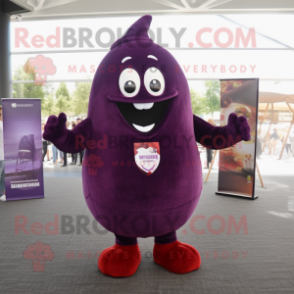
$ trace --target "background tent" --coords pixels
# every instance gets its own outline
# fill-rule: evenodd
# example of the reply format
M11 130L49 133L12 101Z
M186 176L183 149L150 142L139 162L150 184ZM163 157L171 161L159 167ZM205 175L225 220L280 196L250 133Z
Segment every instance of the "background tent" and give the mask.
M259 111L264 111L264 113L261 119L260 126L259 130L261 130L261 127L266 117L266 115L269 109L271 109L272 117L270 120L270 124L268 128L266 136L269 134L271 126L273 122L273 116L274 110L282 111L285 110L290 110L291 113L292 111L292 119L289 123L290 125L288 130L286 136L284 136L283 145L279 158L280 159L282 158L283 150L284 152L285 145L290 133L290 131L294 123L294 94L285 94L269 92L259 92ZM264 143L263 150L264 150L265 145Z

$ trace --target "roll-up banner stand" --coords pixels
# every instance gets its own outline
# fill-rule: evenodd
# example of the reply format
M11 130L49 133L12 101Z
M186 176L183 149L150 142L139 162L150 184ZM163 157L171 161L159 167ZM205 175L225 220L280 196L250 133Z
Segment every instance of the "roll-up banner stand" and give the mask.
M255 190L255 183L257 132L258 111L259 79L226 79L221 81L221 110L220 125L223 126L227 125L229 115L235 112L238 116L242 115L247 118L250 129L251 141L242 141L231 147L221 150L219 154L219 167L218 188L217 195L223 195L240 197L250 199L256 199Z
M43 164L42 155L41 111L41 99L28 99L2 98L3 124L4 153L5 169L5 187L6 201L39 198L44 198Z

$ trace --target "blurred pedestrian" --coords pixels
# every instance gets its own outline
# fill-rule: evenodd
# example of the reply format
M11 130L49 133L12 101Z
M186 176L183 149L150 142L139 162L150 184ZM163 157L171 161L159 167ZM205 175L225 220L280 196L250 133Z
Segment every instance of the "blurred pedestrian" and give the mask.
M83 158L84 154L84 150L83 150L78 153L80 156L80 164L78 165L82 165ZM77 117L76 122L77 125L82 121L81 118L78 118ZM76 159L77 162L77 157ZM75 155L77 156L77 154Z
M43 139L43 134L45 125L43 122L41 126L42 134L42 140L43 156L43 161L45 161L44 159L47 154L47 161L51 160L50 159L49 157L48 146L48 141L47 141Z
M52 145L52 149L53 161L53 165L57 165L58 163L58 158L60 158L60 163L63 163L63 152L58 149L53 143Z
M270 136L270 145L269 154L272 154L272 150L274 155L276 151L276 146L279 139L280 139L278 134L277 133L277 129L275 128L274 127L273 132Z
M293 156L294 156L294 131L293 129L292 136L290 136L291 147Z
M64 152L63 155L64 159L63 157L64 162L63 160L63 165L60 167L66 167L67 165L67 153ZM69 128L70 126L70 122L67 121L66 123L66 127Z
M53 163L54 165L58 163L58 153L57 149L58 150L56 146L52 143L52 149Z
M213 150L211 149L206 148L206 163L207 161L206 167L203 168L205 169L209 169L209 166L212 160L213 152ZM214 121L211 119L209 119L208 122L209 123L212 125L214 125Z
M71 154L72 160L71 165L75 165L76 164L76 160L77 154L73 153ZM76 122L72 121L71 124L72 129L74 129L76 126Z
M292 154L292 150L291 145L290 135L289 135L286 142L285 146L285 150L287 155L287 158L290 158ZM282 141L284 141L285 137L284 139L284 136Z

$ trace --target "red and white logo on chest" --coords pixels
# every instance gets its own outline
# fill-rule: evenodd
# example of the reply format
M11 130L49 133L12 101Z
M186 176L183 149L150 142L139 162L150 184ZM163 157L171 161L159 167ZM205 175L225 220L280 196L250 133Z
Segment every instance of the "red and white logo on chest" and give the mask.
M144 143L134 143L134 156L136 164L141 171L145 173L149 176L158 168L160 161L160 147L159 142L146 142Z

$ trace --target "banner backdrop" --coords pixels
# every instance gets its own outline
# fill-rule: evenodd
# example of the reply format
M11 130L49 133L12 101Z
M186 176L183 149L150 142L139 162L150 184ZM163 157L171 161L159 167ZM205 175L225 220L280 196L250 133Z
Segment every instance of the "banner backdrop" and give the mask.
M221 80L221 112L220 125L223 126L227 125L229 115L235 112L238 116L242 115L246 117L251 131L250 133L251 137L250 141L242 141L231 147L220 151L219 156L219 169L218 190L217 194L225 194L246 197L255 198L255 178L256 156L257 132L258 98L258 93L259 79L241 79L239 80Z
M4 146L5 176L6 201L36 198L44 198L44 191L42 157L42 145L41 122L41 99L10 99L2 98L3 116L3 132Z

